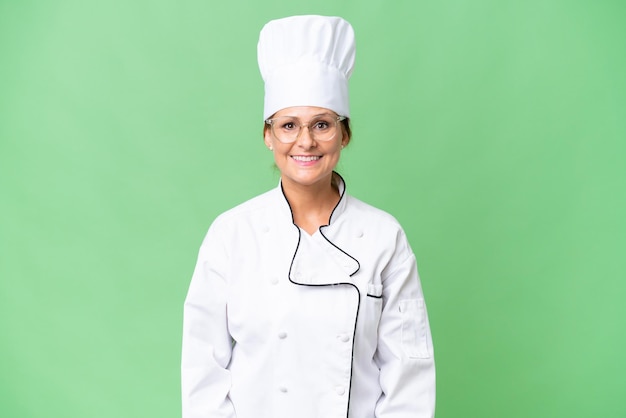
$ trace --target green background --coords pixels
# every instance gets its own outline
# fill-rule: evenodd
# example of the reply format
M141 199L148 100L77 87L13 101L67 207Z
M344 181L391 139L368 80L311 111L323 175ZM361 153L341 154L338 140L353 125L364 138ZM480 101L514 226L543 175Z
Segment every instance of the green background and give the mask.
M354 136L338 168L346 179L350 193L395 215L405 228L418 259L434 335L438 372L438 418L626 417L626 99L626 2L560 0L340 1L226 2L190 0L20 1L0 0L0 415L4 418L180 417L179 372L182 306L201 239L215 215L276 185L279 177L261 137L263 88L256 62L256 43L261 26L269 19L307 13L341 15L353 24L357 38L357 62L350 86Z

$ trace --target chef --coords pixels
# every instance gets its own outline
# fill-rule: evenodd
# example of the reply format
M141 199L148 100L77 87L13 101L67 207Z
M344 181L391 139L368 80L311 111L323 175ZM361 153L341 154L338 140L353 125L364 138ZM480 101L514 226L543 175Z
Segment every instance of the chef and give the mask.
M414 254L400 225L392 216L349 195L344 181L335 169L343 148L351 141L348 83L356 57L352 25L339 17L295 16L268 22L261 31L258 46L258 62L265 85L264 118L264 141L282 175L279 186L216 217L202 243L184 306L182 361L182 396L183 418L433 418L435 401L435 372L431 333Z

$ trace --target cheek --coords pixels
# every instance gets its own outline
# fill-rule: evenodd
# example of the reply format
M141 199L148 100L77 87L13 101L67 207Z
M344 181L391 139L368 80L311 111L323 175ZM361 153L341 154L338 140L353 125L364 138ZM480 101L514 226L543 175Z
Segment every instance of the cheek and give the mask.
M327 158L327 162L331 164L332 165L336 165L340 159L341 151L340 153L341 149L340 146L337 148L333 148L332 150L328 150L327 155L326 153Z
M332 153L338 157L339 157L342 149L342 143L340 142L339 141L336 145L335 143L331 150L329 150L329 153Z

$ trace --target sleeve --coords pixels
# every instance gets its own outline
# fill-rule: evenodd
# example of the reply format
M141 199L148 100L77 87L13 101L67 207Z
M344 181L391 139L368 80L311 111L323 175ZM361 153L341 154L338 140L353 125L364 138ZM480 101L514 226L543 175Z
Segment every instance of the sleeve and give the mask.
M212 225L201 246L195 268L184 304L181 371L182 407L182 418L236 418L235 412L229 397L231 382L230 372L227 368L231 357L233 341L229 333L227 321L227 255L216 228Z
M403 233L400 235L398 248L400 247L383 273L383 305L381 319L379 326L379 340L375 359L380 369L380 383L383 393L376 407L376 418L434 418L435 404L435 368L431 335L424 298L418 274L416 261Z

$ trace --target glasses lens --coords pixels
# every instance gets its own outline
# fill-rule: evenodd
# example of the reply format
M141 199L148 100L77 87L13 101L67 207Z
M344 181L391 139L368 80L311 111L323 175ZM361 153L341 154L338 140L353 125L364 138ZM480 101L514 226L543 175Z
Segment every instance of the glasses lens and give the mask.
M300 129L300 122L297 118L289 117L278 117L273 119L271 124L272 132L277 139L282 142L286 143L290 143L295 141L298 136Z
M284 143L291 143L296 141L300 134L304 126L308 127L310 136L317 141L328 141L334 138L336 134L338 126L337 118L331 115L324 115L313 118L308 124L303 124L298 118L287 116L278 117L271 120L271 127L273 135L280 141Z
M330 140L335 136L337 128L337 118L330 116L322 116L317 118L316 118L309 123L309 131L315 140L324 141Z

